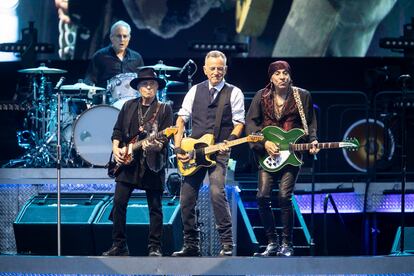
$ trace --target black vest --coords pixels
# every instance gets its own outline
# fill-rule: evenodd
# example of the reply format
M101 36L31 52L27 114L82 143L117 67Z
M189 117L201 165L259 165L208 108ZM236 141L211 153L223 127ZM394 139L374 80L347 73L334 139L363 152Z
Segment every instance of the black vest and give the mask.
M230 95L234 87L226 83L212 103L210 105L210 99L208 81L205 81L197 85L195 96L192 109L192 137L197 139L207 133L214 134L214 129L218 104L221 97L225 97L227 92L229 94L224 104L223 113L221 122L218 128L219 132L215 138L215 142L220 142L228 138L234 127L232 120L232 112L230 100Z

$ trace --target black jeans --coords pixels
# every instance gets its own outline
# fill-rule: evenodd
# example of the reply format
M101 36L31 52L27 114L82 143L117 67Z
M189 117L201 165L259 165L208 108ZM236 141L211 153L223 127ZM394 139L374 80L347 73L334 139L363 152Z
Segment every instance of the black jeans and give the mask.
M200 231L197 224L197 219L195 206L196 205L200 189L207 171L209 174L209 179L210 197L216 222L217 229L222 244L233 244L232 235L232 226L230 209L225 190L225 181L229 156L228 154L220 155L218 153L216 160L216 166L207 168L202 168L193 175L185 177L181 186L180 197L181 215L183 224L184 240L185 245L191 247L199 247L200 237Z
M260 169L258 173L258 185L257 198L259 214L264 227L265 233L269 243L278 242L278 237L275 225L275 221L271 204L271 192L278 180L280 179L279 185L278 200L281 210L282 236L282 241L287 244L292 243L293 216L292 195L300 167L296 167L288 165L280 171L275 173L270 173Z
M121 246L126 245L127 238L126 231L126 213L129 199L134 189L133 185L122 182L117 182L116 184L113 207L110 218L113 222L112 238L115 245ZM163 227L162 198L163 191L153 190L146 190L146 195L149 212L149 226L148 247L156 246L157 247L161 247L161 242Z

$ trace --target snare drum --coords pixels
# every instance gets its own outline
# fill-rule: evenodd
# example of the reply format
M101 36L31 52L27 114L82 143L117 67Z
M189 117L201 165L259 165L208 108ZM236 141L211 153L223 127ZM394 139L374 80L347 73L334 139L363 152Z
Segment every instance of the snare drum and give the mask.
M123 73L115 76L108 81L107 90L111 95L112 99L111 98L111 103L113 104L118 101L124 99L130 99L138 97L138 91L132 88L129 83L133 79L137 77L137 73Z
M76 152L83 160L92 165L97 166L105 166L108 162L110 154L112 150L112 143L111 139L113 128L119 114L119 110L114 107L106 105L97 105L83 112L76 120L72 127L72 139Z

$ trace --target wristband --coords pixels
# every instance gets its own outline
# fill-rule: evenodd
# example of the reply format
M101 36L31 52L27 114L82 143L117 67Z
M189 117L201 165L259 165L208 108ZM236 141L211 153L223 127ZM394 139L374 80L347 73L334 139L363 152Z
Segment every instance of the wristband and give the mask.
M185 154L186 153L181 147L177 147L175 148L174 149L174 153L177 154Z

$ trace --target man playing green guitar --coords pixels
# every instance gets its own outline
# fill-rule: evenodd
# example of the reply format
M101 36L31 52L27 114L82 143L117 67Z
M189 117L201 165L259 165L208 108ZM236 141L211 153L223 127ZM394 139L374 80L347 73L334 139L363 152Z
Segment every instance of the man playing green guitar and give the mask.
M265 138L262 142L250 144L260 164L258 174L258 186L257 199L259 212L264 228L268 244L265 251L261 253L255 253L255 256L293 256L292 234L293 222L292 214L293 210L291 199L300 167L300 159L294 160L296 156L290 156L286 147L302 136L312 145L308 146L310 154L315 154L320 150L316 147L318 143L316 134L317 130L316 118L310 93L306 90L293 86L292 82L290 65L285 61L275 61L269 65L268 74L270 81L268 85L255 94L246 117L246 133L263 132ZM282 234L282 240L279 244L279 236L277 232L271 206L271 191L279 180L279 187L278 200L281 210ZM290 132L293 128L298 130ZM289 142L283 143L289 138Z

